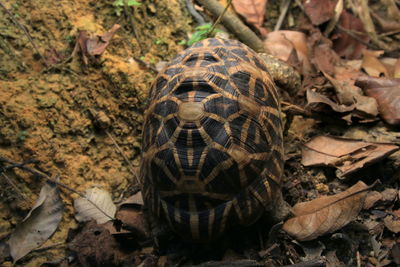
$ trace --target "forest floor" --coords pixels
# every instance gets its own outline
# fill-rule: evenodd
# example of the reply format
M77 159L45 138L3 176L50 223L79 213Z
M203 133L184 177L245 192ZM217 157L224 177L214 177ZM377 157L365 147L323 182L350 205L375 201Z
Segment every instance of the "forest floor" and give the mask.
M122 1L38 0L34 1L6 1L0 8L0 266L79 266L181 266L199 264L203 266L279 266L299 263L303 266L395 266L400 263L400 207L399 203L400 153L396 152L400 143L400 59L400 27L394 23L388 32L379 24L381 43L362 34L351 42L335 31L326 38L320 34L335 15L331 14L322 22L308 22L311 12L299 6L299 1L292 1L281 28L304 33L278 41L268 37L282 13L277 1L246 1L267 6L260 24L243 12L241 18L255 24L252 28L264 42L267 50L276 47L293 46L285 59L301 73L302 83L298 92L282 93L288 126L285 135L285 166L283 190L285 200L291 205L344 191L359 181L369 185L379 181L359 203L356 215L333 232L317 234L311 241L297 240L281 231L268 228L259 222L249 230L233 232L233 236L199 252L198 246L188 248L178 242L164 251L156 251L149 237L144 238L133 231L114 233L93 222L77 222L74 202L85 190L95 187L109 193L114 203L121 203L141 189L137 179L139 172L143 115L147 105L149 89L160 67L187 47L187 42L202 31L184 1L157 0L128 1L126 7ZM54 233L28 241L37 244L24 246L24 235L36 227L34 219L50 224L55 224L39 215L47 204L45 197L39 202L46 180L57 181L61 196ZM355 68L367 77L390 80L394 85L378 85L391 90L377 93L378 101L366 92L377 87L359 89L350 104L340 90L354 73L334 70L339 61ZM315 145L316 151L325 146L356 146L357 150L341 151L341 164L313 158L308 165L304 158L304 145L318 136L334 136L346 139L331 139ZM210 22L217 18L199 3L194 8ZM371 10L385 13L380 2L371 1ZM19 231L19 245L16 249L8 240ZM296 45L291 38L308 40L303 44ZM325 41L335 35L341 44ZM351 27L339 21L337 27ZM345 0L344 10L352 11ZM359 150L372 152L358 156ZM132 206L140 206L140 201L134 200ZM392 114L382 113L383 109L392 110ZM140 211L135 210L133 225ZM365 48L379 52L364 53ZM236 3L235 10L240 14L240 7ZM319 49L323 45L328 46L329 50ZM382 1L389 5L397 1ZM29 220L30 226L22 225ZM230 32L220 24L222 30Z

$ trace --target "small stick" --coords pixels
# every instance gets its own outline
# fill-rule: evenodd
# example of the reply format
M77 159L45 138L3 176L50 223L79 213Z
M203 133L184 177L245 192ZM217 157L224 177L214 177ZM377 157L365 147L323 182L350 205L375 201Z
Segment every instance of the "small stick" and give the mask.
M210 35L215 29L215 28L220 22L222 18L225 14L230 6L232 2L232 0L228 0L227 5L226 5L224 10L223 11L218 17L215 21L211 28L210 29L207 33L207 36L211 36Z
M2 175L6 180L13 188L16 191L20 198L21 198L26 201L29 201L22 192L15 184L4 172L5 171L4 168L1 172Z
M140 181L134 169L134 168L127 157L126 156L111 134L106 130L106 133L108 136L112 141L118 151L122 156L126 162L128 166L129 169L134 176L138 184L140 184Z
M194 18L199 25L201 25L205 24L205 21L203 17L195 10L192 0L186 0L186 5L189 12Z
M124 11L125 13L128 17L129 18L132 29L133 32L136 39L139 47L142 53L143 49L140 42L137 31L136 30L135 24L135 20L132 14L129 9L129 7L127 3L127 0L125 0L124 3Z
M281 13L276 24L274 28L274 31L278 31L281 27L285 18L289 7L291 2L291 0L285 0L282 4L282 8Z
M24 26L19 23L16 19L14 15L4 6L2 2L0 2L0 5L6 12L10 17L13 22L23 31L31 43L36 52L40 57L46 67L50 67L49 66L42 55L39 51L31 36Z
M221 21L224 26L238 37L239 40L246 44L250 47L257 52L266 52L263 42L253 31L249 28L234 14L228 10L227 10L225 14L221 17ZM224 12L225 8L215 0L198 0L198 2L208 10L216 17L218 17Z

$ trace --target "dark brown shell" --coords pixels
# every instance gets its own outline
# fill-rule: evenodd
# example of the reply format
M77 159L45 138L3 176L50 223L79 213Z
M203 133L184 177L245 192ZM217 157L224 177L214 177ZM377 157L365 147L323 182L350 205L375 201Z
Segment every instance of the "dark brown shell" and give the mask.
M168 222L175 231L185 237L196 240L207 240L222 234L229 225L236 224L247 225L252 223L273 203L275 191L279 189L283 164L282 133L279 100L274 84L263 62L254 51L237 41L211 38L201 41L177 55L157 77L150 94L150 106L146 112L143 133L143 156L141 174L145 204L151 214L160 220Z

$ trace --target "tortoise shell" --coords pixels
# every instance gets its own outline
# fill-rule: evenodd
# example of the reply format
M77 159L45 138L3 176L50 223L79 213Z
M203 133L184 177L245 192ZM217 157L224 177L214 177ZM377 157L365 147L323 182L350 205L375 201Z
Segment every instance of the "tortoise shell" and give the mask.
M248 225L256 221L265 210L272 209L276 191L280 191L280 184L283 162L282 127L278 94L265 64L254 51L238 41L212 38L197 43L176 56L157 77L150 91L150 105L145 114L142 148L143 153L141 171L144 201L149 213L160 221L168 222L174 231L184 237L194 240L207 240L220 236L231 224Z

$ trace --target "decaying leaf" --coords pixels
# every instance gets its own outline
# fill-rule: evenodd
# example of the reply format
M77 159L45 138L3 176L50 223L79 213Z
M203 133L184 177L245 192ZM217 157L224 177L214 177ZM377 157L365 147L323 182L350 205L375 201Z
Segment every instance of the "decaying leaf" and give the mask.
M107 32L101 35L91 38L90 37L88 31L80 31L78 34L76 46L74 51L80 50L83 58L84 63L87 65L89 56L99 55L103 53L109 44L116 31L121 27L119 24L114 24L111 29Z
M59 191L56 185L51 183L46 183L42 188L40 192L39 197L29 213L21 223L17 225L8 242L10 249L10 253L15 263L17 261L29 253L29 252L43 244L56 230L61 220L64 206L62 200L61 200Z
M377 102L374 98L363 95L362 90L358 87L354 85L355 80L352 76L347 74L351 71L347 69L339 71L339 68L335 68L335 78L326 73L323 73L326 78L331 82L335 89L337 98L339 99L340 104L350 105L354 105L354 110L359 112L352 114L358 116L364 119L371 119L375 118L378 114L378 107Z
M244 18L248 24L252 25L257 28L262 36L266 36L268 30L262 26L264 19L265 12L267 3L267 0L232 0L232 4L236 12Z
M304 4L304 9L311 21L314 25L319 25L333 18L335 11L337 0L327 0L323 1L317 0L307 0Z
M366 94L367 95L376 99L378 103L378 107L381 115L386 122L393 125L397 125L400 124L400 79L375 78L373 77L359 77L356 82L355 85L363 89Z
M382 197L383 197L381 193L376 191L372 191L368 192L366 197L365 200L363 209L369 209L375 205L378 201L382 199Z
M306 202L296 204L293 208L293 212L295 217L288 220L283 224L283 229L292 236L301 241L305 241L314 239L322 235L336 231L347 224L354 219L362 208L367 189L368 189L367 185L360 181L359 182L345 191L335 195L329 196L325 196Z
M320 111L326 107L326 106L330 107L333 111L341 113L349 112L353 110L355 106L353 105L348 106L335 103L327 97L314 91L310 89L308 90L307 91L307 106L314 110Z
M383 159L399 149L399 147L391 144L366 142L336 137L319 136L312 139L312 140L305 144L302 150L302 164L305 166L313 166L322 165L335 167L341 171L343 175L348 175L366 166Z
M111 220L111 218L114 218L116 211L116 207L113 202L109 193L108 192L98 188L91 188L86 191L86 198L78 198L74 200L74 206L77 212L75 216L76 219L81 222L84 221L88 221L94 219L99 224L101 224ZM96 206L92 205L93 202Z
M384 222L385 226L392 232L395 233L399 233L400 231L400 219L398 218L394 218L394 216L390 215L386 217L385 216Z
M281 31L276 31L268 33L264 42L266 49L274 56L290 64L290 62L288 62L295 52L295 56L299 59L300 67L303 73L308 73L311 69L311 64L309 60L309 54L305 34L301 32L293 31L288 31L285 30Z
M369 39L368 35L366 34L362 23L360 19L345 10L344 10L340 17L339 23L340 27L334 32L331 38L333 41L333 48L337 53L340 56L344 57L348 59L357 59L361 57L362 53L366 47L363 43L349 35L347 31L351 32L363 41L367 43Z

